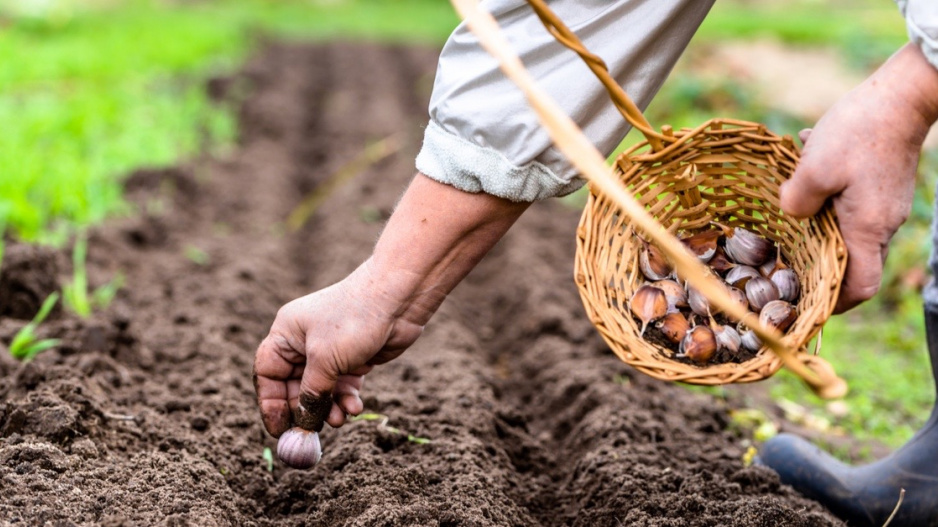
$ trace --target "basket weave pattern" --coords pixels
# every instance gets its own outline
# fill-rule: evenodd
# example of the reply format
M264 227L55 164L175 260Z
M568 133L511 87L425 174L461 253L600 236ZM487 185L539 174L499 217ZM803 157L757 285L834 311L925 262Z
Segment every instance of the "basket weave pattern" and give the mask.
M789 265L800 278L802 291L797 306L798 319L786 334L790 346L798 349L798 359L814 367L828 367L825 362L806 353L806 346L832 313L846 265L846 251L830 207L811 219L797 220L780 211L779 186L793 174L800 153L789 136L779 137L758 123L716 118L692 130L673 132L666 126L663 130L669 144L656 152L646 140L621 154L615 162L617 175L643 206L672 234L691 233L708 227L712 221L752 230L776 243ZM635 290L645 282L638 263L641 245L631 224L612 201L602 195L591 193L578 228L575 279L590 319L619 358L646 374L661 379L708 385L758 381L772 375L781 367L781 360L765 348L747 362L698 366L672 360L673 351L640 338L640 326L629 313L628 302Z

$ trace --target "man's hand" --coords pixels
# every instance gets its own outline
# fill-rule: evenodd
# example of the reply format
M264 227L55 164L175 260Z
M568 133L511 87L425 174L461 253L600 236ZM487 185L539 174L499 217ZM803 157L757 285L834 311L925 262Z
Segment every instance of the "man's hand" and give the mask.
M271 435L278 436L291 427L291 410L297 407L300 393L320 396L331 394L332 404L326 422L333 427L343 426L347 415L359 415L364 407L359 395L365 375L373 366L396 358L416 340L422 331L422 326L396 316L394 311L400 304L382 292L383 287L372 273L370 260L344 280L330 287L290 302L280 309L269 333L258 349L255 361L255 384L264 425Z
M938 117L938 72L927 61L916 46L908 45L897 53L872 76L836 103L821 119L813 130L805 130L800 135L805 144L801 160L793 176L781 189L781 206L785 212L797 217L809 217L817 212L831 196L848 253L847 271L835 312L843 312L872 297L879 289L889 241L909 214L914 191L915 175L922 144L930 126Z
M395 359L419 337L423 328L451 290L465 277L530 204L515 203L486 194L470 194L418 174L401 200L379 240L371 257L348 277L337 284L286 304L278 313L270 331L256 352L254 368L255 387L264 425L271 435L278 436L297 423L318 430L323 417L333 428L343 425L348 414L357 415L364 409L359 394L365 374L374 366ZM311 403L302 405L307 413L294 414L301 399ZM331 409L322 403L331 399ZM298 416L304 423L294 422Z

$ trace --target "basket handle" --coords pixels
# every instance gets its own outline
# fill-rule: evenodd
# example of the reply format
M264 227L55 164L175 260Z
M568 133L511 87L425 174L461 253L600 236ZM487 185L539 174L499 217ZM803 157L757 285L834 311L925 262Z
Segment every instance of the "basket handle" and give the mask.
M527 0L550 34L554 36L560 43L578 54L607 90L613 103L627 121L645 136L654 152L662 149L665 142L674 141L674 137L669 137L654 130L641 111L624 90L609 73L608 68L603 59L588 50L581 41L546 4L543 0Z
M671 260L677 270L715 306L731 316L742 321L775 353L787 368L801 377L815 393L824 398L842 397L847 392L847 384L828 366L811 369L797 357L776 329L762 325L755 314L748 311L733 300L723 284L708 274L704 265L687 251L676 237L665 230L645 209L613 174L602 155L549 95L540 88L524 67L519 57L513 52L492 15L479 7L477 0L450 0L453 5L479 39L481 45L498 60L500 68L523 92L553 141L584 177L601 192L610 197L637 228L641 229Z

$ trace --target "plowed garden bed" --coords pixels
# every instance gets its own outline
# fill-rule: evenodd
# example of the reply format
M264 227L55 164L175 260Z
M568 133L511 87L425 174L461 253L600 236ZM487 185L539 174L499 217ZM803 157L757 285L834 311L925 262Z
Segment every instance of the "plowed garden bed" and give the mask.
M210 83L217 95L242 94L240 142L231 154L167 169L138 171L127 178L128 199L142 212L92 230L88 265L92 283L102 283L121 270L127 284L108 308L83 321L59 311L42 328L42 336L63 338L63 345L23 365L10 358L4 347L48 293L60 287L71 271L68 252L11 245L0 281L0 525L568 525L725 526L840 525L832 517L779 482L768 469L743 467L741 440L728 429L727 409L711 398L637 375L610 353L585 318L571 276L577 213L556 202L537 203L443 306L413 350L369 375L365 385L365 411L383 416L323 432L324 460L311 471L293 471L277 463L271 472L261 454L276 441L264 433L255 406L250 373L254 350L282 303L340 279L366 257L413 170L437 55L434 50L368 44L271 45L235 77ZM366 143L403 132L407 146L337 187L298 233L284 228L285 217L300 201L361 152Z

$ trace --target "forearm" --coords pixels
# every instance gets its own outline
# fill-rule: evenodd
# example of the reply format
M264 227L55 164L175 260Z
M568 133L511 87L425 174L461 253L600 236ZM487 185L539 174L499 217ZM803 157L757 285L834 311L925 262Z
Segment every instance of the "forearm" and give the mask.
M527 202L517 203L483 193L471 194L437 182L418 173L395 210L379 240L371 257L363 266L374 283L376 290L399 306L397 315L417 325L424 325L438 308L448 294L475 266L529 206Z

